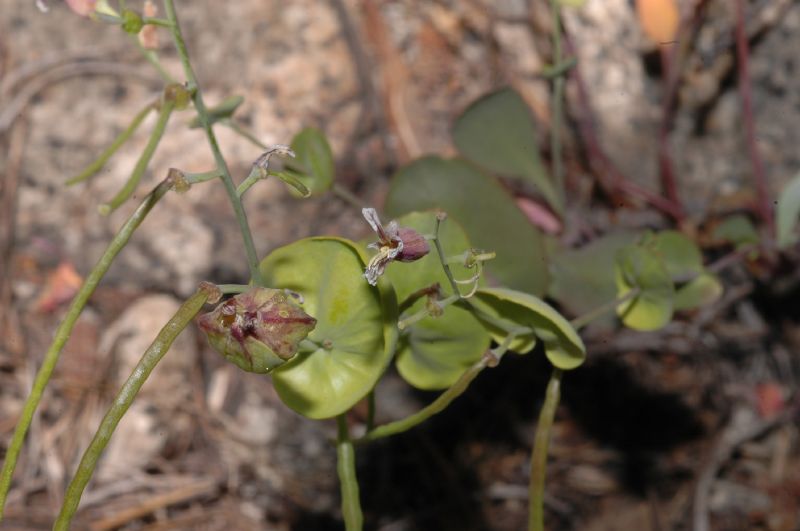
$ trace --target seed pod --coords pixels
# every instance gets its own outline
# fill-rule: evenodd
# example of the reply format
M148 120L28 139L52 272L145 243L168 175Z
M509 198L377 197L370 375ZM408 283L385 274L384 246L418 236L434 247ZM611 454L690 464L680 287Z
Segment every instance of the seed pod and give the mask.
M306 314L295 301L293 296L284 290L264 288L254 288L247 292L233 297L218 305L213 311L198 317L198 325L208 338L210 344L227 359L246 371L264 374L281 365L293 357L297 352L299 343L313 330L317 320Z

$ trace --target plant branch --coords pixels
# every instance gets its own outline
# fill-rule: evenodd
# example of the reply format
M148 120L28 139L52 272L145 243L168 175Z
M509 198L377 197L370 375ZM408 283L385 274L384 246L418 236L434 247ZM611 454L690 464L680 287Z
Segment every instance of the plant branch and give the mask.
M120 421L133 402L142 386L178 336L202 308L206 302L214 303L222 296L216 286L203 282L194 295L187 300L161 330L155 339L147 349L116 397L100 424L90 444L84 453L73 478L67 488L61 509L54 525L54 531L67 531L79 504L82 493L92 476L97 463Z
M736 0L736 24L735 35L738 65L738 86L741 98L743 118L748 152L751 161L756 193L756 210L760 218L769 228L770 236L774 238L775 226L772 205L770 201L766 173L757 143L755 121L752 102L752 91L749 76L749 49L745 26L745 9L743 0Z
M217 166L222 174L221 178L233 209L241 232L251 276L254 283L259 286L264 285L259 268L259 263L252 235L243 206L236 192L236 188L225 160L220 150L219 145L211 124L201 90L190 62L187 49L177 17L173 0L164 0L165 9L168 19L172 25L170 29L177 49L190 90L193 89L193 102Z
M119 134L108 148L102 152L99 156L82 171L77 175L66 181L66 185L72 185L83 181L100 171L111 157L133 134L138 128L147 116L155 107L154 103L149 103L136 115L131 123L123 132Z
M98 211L103 215L107 215L111 213L129 198L135 190L148 166L157 147L165 131L170 117L175 107L175 102L171 99L163 98L157 122L146 145L139 158L133 171L123 187L108 203L102 204L98 207Z
M547 386L545 397L545 402L540 412L531 459L530 470L529 499L529 531L544 531L544 500L547 458L550 439L550 432L560 398L560 385L563 372L559 369L554 368Z
M2 470L0 474L0 520L2 520L3 510L18 457L34 414L59 358L61 351L69 337L78 318L89 298L117 255L128 242L133 233L153 207L173 185L173 180L169 177L164 180L148 195L115 236L77 293L60 325L39 369L7 450Z
M420 424L431 417L441 412L457 398L464 393L470 384L486 367L495 366L508 347L515 336L513 334L508 336L501 346L494 351L487 351L482 358L465 371L454 384L437 397L433 402L419 411L403 419L380 426L370 431L355 441L357 443L367 442L401 433Z
M343 414L337 417L338 434L337 439L337 470L340 483L340 488L342 500L342 511L346 531L361 531L363 524L363 517L360 504L358 479L356 475L354 446L349 434L346 416Z

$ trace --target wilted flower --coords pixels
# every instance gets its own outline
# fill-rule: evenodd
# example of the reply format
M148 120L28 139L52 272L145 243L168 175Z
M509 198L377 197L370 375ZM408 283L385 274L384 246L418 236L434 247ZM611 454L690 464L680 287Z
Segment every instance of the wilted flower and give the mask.
M212 312L203 315L198 318L198 324L208 338L211 345L228 359L247 372L266 373L290 359L296 354L299 342L306 338L316 325L316 319L306 314L293 299L295 295L284 290L264 288L254 288L249 291L233 297L217 306Z
M399 227L396 221L392 221L384 228L374 208L363 208L361 213L379 237L379 241L371 244L367 247L377 249L378 253L369 262L365 271L364 275L370 285L376 285L379 276L383 274L386 266L393 261L409 262L417 260L428 254L430 249L429 245L423 236L413 229L405 227Z

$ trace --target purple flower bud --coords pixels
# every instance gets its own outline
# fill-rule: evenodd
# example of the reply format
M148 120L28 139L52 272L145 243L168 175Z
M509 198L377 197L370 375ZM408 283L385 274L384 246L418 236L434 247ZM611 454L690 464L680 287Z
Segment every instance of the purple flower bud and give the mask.
M306 338L316 325L316 319L306 314L290 294L283 290L264 288L254 288L247 292L233 297L218 305L213 311L199 317L197 321L200 328L207 336L212 347L245 371L264 374L292 358L297 352L299 342Z
M405 227L399 227L398 232L399 237L403 244L402 251L397 255L396 259L402 262L410 262L418 260L428 254L430 250L430 246L424 237L420 233L413 229Z
M374 208L364 208L361 213L379 237L379 241L372 243L368 247L377 249L378 253L369 261L364 275L370 285L376 285L379 276L383 274L386 266L394 260L409 262L420 259L428 253L430 249L428 243L421 234L410 228L398 227L396 221L392 221L384 228Z

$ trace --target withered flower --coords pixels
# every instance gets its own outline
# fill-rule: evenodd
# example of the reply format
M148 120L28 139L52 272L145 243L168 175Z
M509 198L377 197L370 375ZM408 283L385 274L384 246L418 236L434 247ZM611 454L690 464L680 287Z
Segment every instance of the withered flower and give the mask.
M294 299L294 294L285 290L256 287L246 292L235 296L218 305L213 311L199 317L197 321L200 328L206 334L211 345L227 359L246 371L264 374L292 358L297 352L299 343L314 329L317 320L305 313Z
M361 213L379 237L379 241L371 244L367 247L377 249L378 253L369 262L365 271L364 275L370 285L376 285L379 276L383 274L387 265L392 261L411 262L420 259L430 251L429 245L423 236L413 229L405 227L399 227L396 221L389 222L387 226L383 226L374 208L363 208Z

